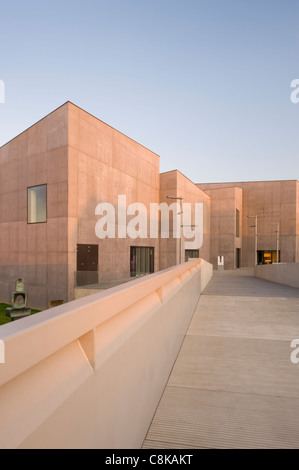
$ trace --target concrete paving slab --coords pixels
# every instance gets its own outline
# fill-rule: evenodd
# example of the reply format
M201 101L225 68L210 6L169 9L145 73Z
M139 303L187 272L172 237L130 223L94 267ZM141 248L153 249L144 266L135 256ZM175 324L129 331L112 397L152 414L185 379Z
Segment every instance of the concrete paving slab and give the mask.
M200 299L188 331L144 443L145 448L299 448L299 364L292 364L290 357L292 350L290 344L292 340L299 337L299 289L254 278L250 270L216 272Z
M167 387L161 401L143 448L175 448L180 449L185 447L207 449L259 449L298 448L298 425L299 415L298 400L289 398L216 391L193 389L185 389L178 387ZM162 442L166 445L160 447Z

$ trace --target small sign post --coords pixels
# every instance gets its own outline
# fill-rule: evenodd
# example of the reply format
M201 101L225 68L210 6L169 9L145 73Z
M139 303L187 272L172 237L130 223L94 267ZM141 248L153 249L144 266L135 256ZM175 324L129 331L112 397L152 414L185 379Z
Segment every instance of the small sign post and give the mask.
M224 256L218 256L218 270L224 270Z

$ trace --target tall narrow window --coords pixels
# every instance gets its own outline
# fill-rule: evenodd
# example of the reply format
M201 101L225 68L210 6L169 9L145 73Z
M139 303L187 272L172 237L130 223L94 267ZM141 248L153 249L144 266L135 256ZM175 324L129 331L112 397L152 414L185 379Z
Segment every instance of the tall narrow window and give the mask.
M239 211L240 210L236 209L236 237L240 237L240 216Z
M28 217L28 223L41 223L47 221L47 185L42 185L28 188L28 197L27 201L28 207L28 213L27 211Z

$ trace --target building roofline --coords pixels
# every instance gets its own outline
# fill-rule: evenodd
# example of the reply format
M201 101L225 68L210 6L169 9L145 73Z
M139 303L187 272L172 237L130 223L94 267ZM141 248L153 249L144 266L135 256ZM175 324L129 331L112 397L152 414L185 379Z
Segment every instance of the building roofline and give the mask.
M201 185L196 184L196 186L200 188L203 192L216 190L227 189L237 189L243 191L243 188L235 185L229 186L218 187L204 188L204 189L199 186Z
M179 170L177 169L172 169L174 170L170 170L163 172L161 172L160 175L177 171L179 173L185 178L190 181L193 185L198 185L195 183L188 177Z
M198 185L191 180L191 179L184 175L181 171L177 169L173 169L168 171L162 172L159 174L160 176L165 174L173 172L177 172L179 173L194 186L202 192L206 196L210 199L210 197L204 190L197 186Z
M197 183L194 184L198 185L212 185L225 184L232 185L228 187L233 187L238 184L255 183L262 183L289 182L299 182L299 180L295 179L287 179L283 180L255 180L247 181L227 182L216 182L208 183L210 182L203 183L205 182Z
M0 148L1 149L6 145L8 144L21 135L26 132L40 122L66 105L70 104L96 119L100 122L104 124L120 134L134 142L140 146L146 149L159 158L161 157L155 152L146 147L117 129L110 125L106 123L100 119L69 100L67 101L50 112L25 129L8 141L3 144Z
M81 107L70 101L67 101L65 104L67 103L72 105L84 112L90 116L94 118L105 125L109 127L113 130L117 132L127 138L144 148L146 149L155 155L159 158L160 158L160 155L150 149L127 135L110 125L105 122L91 113L87 111Z
M59 109L66 105L70 101L67 101L44 116L22 131L18 134L2 145L0 148L1 149L6 145L13 141L15 139L23 134L40 122L45 119L49 116L55 112Z

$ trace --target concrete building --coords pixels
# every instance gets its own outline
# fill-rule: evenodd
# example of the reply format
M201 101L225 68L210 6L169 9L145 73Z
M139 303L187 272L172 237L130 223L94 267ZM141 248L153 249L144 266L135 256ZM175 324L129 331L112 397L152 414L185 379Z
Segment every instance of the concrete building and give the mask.
M233 269L243 266L254 266L254 264L266 264L276 262L278 253L278 262L292 263L299 261L299 183L296 179L288 181L271 181L207 184L198 184L199 188L206 192L211 197L211 261L216 268L218 256L223 256L226 269Z
M29 303L38 308L45 308L50 300L61 299L65 301L74 299L74 288L76 284L95 282L106 279L128 277L141 259L143 272L159 271L159 240L148 237L134 240L116 238L99 240L94 230L99 217L94 212L100 202L109 202L117 207L119 195L126 195L127 204L141 202L148 208L150 203L159 202L159 157L152 152L71 103L67 102L63 105L5 145L0 150L0 296L3 301L9 301L16 277L24 277ZM136 256L137 246L141 249Z
M211 263L217 270L220 256L225 269L229 269L276 261L277 240L280 261L291 262L299 261L299 181L204 184L195 184L177 170L160 174L158 155L71 103L67 102L0 148L0 301L10 302L16 278L23 277L30 307L46 308L51 300L73 300L75 286L95 283L124 282L133 276L151 273L174 266L190 258L200 257ZM188 239L183 235L186 224L180 203L191 205L190 227L199 227L202 233L201 243L193 249L187 248ZM96 228L103 215L103 204L110 204L114 209L112 216L117 228L114 237L99 238ZM132 222L133 214L141 214L135 203L141 203L146 212L146 223L142 237L127 237L126 224ZM169 237L164 238L161 229L161 211L152 215L151 205L177 202L177 209L169 213ZM180 236L175 238L172 226L174 217L180 226ZM196 204L200 205L202 219L196 219L194 209ZM135 221L135 229L140 234L141 219ZM258 223L258 236L255 236L255 219ZM106 226L102 225L104 231L111 221L107 215Z
M164 269L184 261L191 257L203 258L208 261L210 260L210 197L180 172L178 170L174 170L160 174L160 202L168 203L172 202L167 198L182 198L183 204L191 204L193 208L195 203L201 203L203 206L203 212L202 227L198 228L203 231L203 238L202 243L199 249L185 249L185 245L187 241L184 236L183 230L181 239L171 237L167 239L160 238L160 269ZM195 225L194 213L190 223ZM192 231L196 231L195 226ZM182 218L182 225L184 223Z

